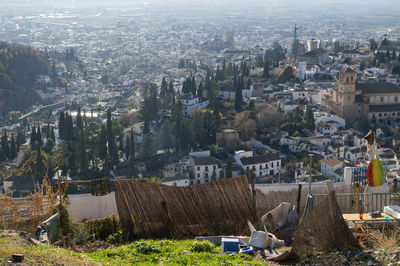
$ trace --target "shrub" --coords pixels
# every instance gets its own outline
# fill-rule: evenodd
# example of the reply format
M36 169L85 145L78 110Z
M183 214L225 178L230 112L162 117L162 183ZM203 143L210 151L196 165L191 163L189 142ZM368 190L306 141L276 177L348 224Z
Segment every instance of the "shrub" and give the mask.
M133 245L138 253L144 254L161 253L160 249L159 249L153 244L148 242L142 241L137 241L139 242L135 242Z
M104 241L108 239L108 237L116 233L120 230L120 225L118 221L116 220L115 216L110 216L112 217L108 217L101 219L89 220L84 222L84 224L88 232L92 235L94 234L96 239L104 240Z
M80 224L75 224L73 228L73 236L72 243L75 245L82 245L88 242L92 239L92 235L90 233L85 227L84 225Z
M106 242L110 243L111 244L117 245L125 243L128 241L128 237L121 231L123 230L119 230L119 231L113 234L108 236Z
M190 249L191 252L204 252L213 253L214 249L215 249L215 245L212 243L208 241L195 241L192 245Z

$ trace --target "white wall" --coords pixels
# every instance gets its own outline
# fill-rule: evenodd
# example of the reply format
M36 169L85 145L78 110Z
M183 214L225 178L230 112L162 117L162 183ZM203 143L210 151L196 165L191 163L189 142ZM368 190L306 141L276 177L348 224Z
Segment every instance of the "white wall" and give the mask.
M115 194L116 193L112 192L104 196L94 196L90 194L73 194L68 196L70 200L70 204L68 210L73 220L80 221L84 219L93 219L102 218L113 215L113 214L118 217L118 212L115 198Z

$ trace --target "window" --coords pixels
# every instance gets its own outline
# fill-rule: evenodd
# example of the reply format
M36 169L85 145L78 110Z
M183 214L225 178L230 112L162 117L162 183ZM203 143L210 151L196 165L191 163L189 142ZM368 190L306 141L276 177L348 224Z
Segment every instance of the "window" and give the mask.
M214 172L216 170L216 166L214 164L213 168Z
M246 171L249 171L249 166L247 166L246 169Z
M351 76L351 81L353 81L353 76Z
M346 77L346 83L350 82L349 81L349 77Z
M380 97L380 101L383 102L384 102L384 97Z
M272 162L271 165L272 169L274 166L274 162Z
M274 171L272 169L270 172L270 175L274 175Z
M255 171L256 169L254 165L253 164L252 170Z
M208 171L208 166L205 166L205 171Z
M387 115L387 113L384 113L385 118Z
M382 117L382 115L383 114L379 113L379 117Z
M198 171L200 171L200 167L198 165L197 170Z
M260 176L262 176L262 172L260 170L259 175Z
M265 168L268 169L268 164L265 164Z
M200 178L200 173L198 173L197 176L197 178Z
M260 170L261 170L263 166L261 164L260 166Z
M279 160L276 165L278 168L279 166Z
M394 100L396 101L394 102L398 102L398 96L395 96Z
M208 173L205 173L204 177L205 175L205 178L208 178Z

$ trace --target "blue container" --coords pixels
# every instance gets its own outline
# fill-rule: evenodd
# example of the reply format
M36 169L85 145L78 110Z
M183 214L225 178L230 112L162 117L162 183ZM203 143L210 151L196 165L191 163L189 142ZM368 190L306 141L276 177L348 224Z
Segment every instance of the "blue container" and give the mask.
M222 246L222 252L225 253L238 253L239 249L239 239L235 238L222 238L222 242L221 240Z

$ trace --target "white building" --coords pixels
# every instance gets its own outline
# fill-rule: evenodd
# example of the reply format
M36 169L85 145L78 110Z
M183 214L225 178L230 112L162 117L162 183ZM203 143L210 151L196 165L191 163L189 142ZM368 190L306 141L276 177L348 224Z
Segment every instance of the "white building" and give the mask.
M276 175L280 172L281 168L281 159L277 153L252 156L247 157L243 155L250 155L248 154L243 154L242 152L242 157L235 155L235 159L236 163L242 167L244 171L249 172L250 170L254 172L255 177L271 176Z
M99 102L104 101L117 97L121 96L121 93L118 91L103 91L99 94L98 99Z
M344 163L341 161L337 159L333 158L334 159L327 159L321 160L321 174L329 178L333 179L337 179L337 176L335 172L337 170L344 167Z
M324 122L320 122L317 126L317 131L325 136L329 136L336 135L338 131L339 126L338 124L334 122L330 122L326 123Z
M211 157L190 157L190 164L192 177L191 184L203 184L207 182L211 181L213 175L215 174L215 178L220 178L222 173L223 167L222 163L217 159L217 158L209 156Z
M176 97L176 101L180 102L182 105L182 111L186 116L190 116L194 110L198 108L203 109L207 107L209 103L208 99L207 99L203 97L199 97L193 96L189 94L183 94L185 95L178 96Z

